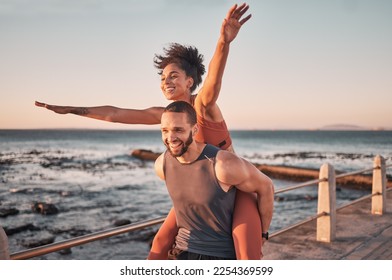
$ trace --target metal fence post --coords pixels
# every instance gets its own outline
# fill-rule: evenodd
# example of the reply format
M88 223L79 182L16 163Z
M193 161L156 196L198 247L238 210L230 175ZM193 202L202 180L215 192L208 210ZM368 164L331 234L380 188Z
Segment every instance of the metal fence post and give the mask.
M335 239L336 227L336 182L335 171L333 166L327 163L326 163L321 166L319 175L319 179L323 181L319 182L318 193L318 214L325 213L326 215L317 218L317 241L326 242L330 242Z
M378 155L374 158L373 166L374 168L373 172L373 176L372 193L375 196L372 196L372 201L371 212L372 214L381 215L386 211L386 169L385 160L382 156Z

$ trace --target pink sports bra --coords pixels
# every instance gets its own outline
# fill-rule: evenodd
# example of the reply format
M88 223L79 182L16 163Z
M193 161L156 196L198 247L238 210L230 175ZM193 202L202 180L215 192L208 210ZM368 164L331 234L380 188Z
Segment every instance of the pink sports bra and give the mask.
M232 140L226 124L224 120L219 122L210 121L197 114L197 121L200 129L199 130L195 137L196 141L204 143L213 145L221 149L225 150L229 148L232 144ZM193 107L196 96L195 94L191 99L192 105Z

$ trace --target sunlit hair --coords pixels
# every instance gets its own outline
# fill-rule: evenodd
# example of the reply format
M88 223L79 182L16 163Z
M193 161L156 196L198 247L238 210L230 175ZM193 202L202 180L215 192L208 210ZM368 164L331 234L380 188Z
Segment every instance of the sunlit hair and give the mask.
M159 70L158 74L162 76L163 69L168 65L172 63L176 64L180 68L185 71L186 75L193 78L194 83L190 89L192 93L202 81L202 77L205 72L205 67L203 63L204 58L202 54L199 54L198 49L192 46L187 46L176 43L172 43L168 48L164 48L164 54L162 55L155 54L154 63L155 67Z
M195 110L192 105L187 102L183 101L176 101L171 103L165 108L164 113L167 112L186 113L188 120L191 125L192 126L196 124L197 122L197 118Z

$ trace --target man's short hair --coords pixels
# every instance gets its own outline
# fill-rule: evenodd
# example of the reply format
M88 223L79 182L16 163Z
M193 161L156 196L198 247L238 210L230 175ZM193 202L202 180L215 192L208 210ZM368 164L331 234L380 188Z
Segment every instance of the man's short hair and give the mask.
M196 112L192 105L187 102L183 101L176 101L171 103L165 108L164 113L167 112L186 113L189 122L192 126L195 125L197 122L197 117Z

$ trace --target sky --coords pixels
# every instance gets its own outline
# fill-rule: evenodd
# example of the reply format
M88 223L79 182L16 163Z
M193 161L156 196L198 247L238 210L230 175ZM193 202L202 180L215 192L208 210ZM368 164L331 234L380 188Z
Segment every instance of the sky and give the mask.
M237 2L224 0L40 0L0 0L0 129L74 128L89 129L154 129L160 126L149 126L117 124L70 115L59 115L34 105L35 100L51 104L78 106L111 105L124 108L142 109L152 106L164 106L168 104L160 90L160 78L153 64L153 57L172 42L196 46L203 55L207 67L215 48L221 24L228 10ZM229 129L317 129L328 125L343 124L355 125L371 129L392 128L392 0L249 0L251 18L243 27L231 47L218 103L225 117Z

